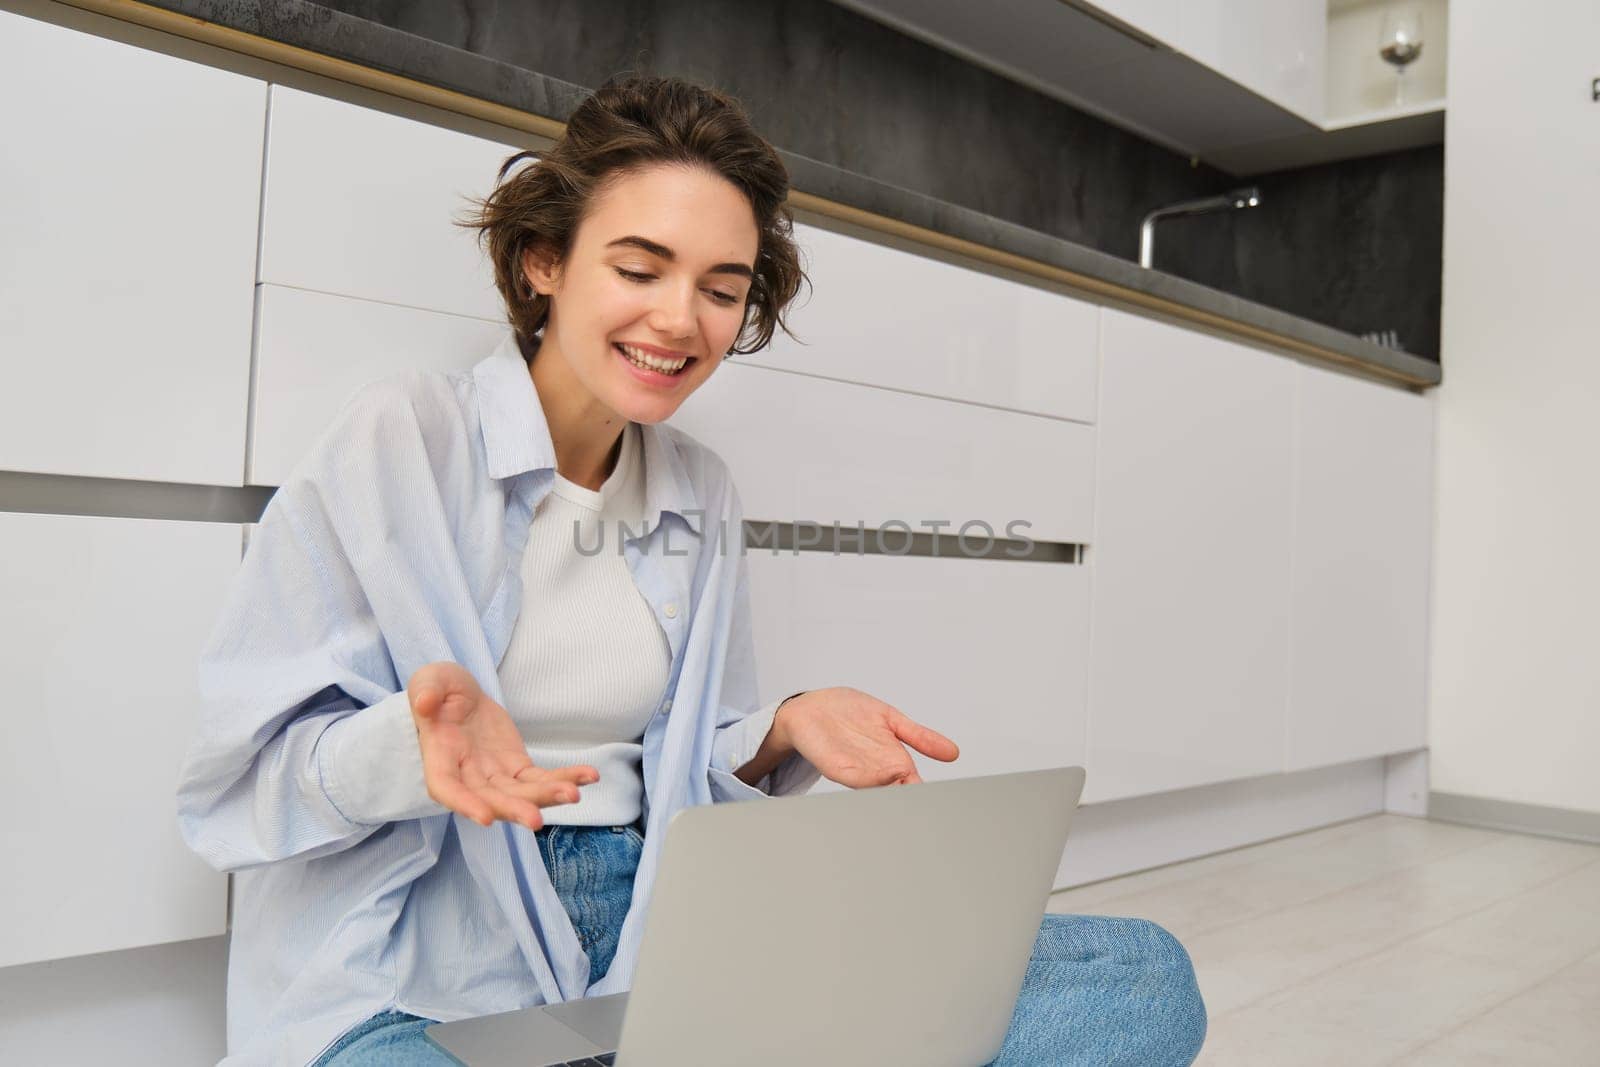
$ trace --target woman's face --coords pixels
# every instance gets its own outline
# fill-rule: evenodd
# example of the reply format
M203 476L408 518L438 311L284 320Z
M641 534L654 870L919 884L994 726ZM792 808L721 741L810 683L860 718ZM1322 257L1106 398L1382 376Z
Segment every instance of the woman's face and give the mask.
M574 387L622 418L643 423L663 422L711 375L739 335L759 242L758 229L750 203L734 185L707 170L659 164L618 179L595 198L578 229L567 261L553 273L532 254L524 257L524 269L533 288L553 299L536 363L552 355L566 363ZM618 346L630 346L655 357L661 369L641 366Z

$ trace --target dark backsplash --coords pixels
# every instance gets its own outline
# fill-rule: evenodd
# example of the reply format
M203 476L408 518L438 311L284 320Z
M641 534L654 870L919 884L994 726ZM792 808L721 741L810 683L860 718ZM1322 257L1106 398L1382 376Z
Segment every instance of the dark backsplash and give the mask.
M787 150L1129 259L1137 258L1139 220L1152 207L1233 187L1242 182L825 0L326 0L324 6L593 89L621 71L679 75L727 90L741 100L766 138ZM1434 147L1258 176L1264 202L1251 210L1162 222L1155 267L1352 333L1394 329L1406 351L1438 361L1442 246L1443 149Z
M1439 361L1442 266L1443 146L1433 146L1258 176L1248 179L1263 190L1260 207L1221 215L1177 218L1159 224L1155 267L1355 334L1393 329L1403 350ZM1193 250L1208 242L1221 242L1228 255L1193 255Z

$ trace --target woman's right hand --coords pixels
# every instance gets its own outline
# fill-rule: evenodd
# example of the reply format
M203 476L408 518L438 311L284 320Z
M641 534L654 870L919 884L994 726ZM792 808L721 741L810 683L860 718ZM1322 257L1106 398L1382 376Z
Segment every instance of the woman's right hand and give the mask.
M522 736L506 709L485 695L471 673L455 662L434 662L415 670L406 686L417 731L428 793L435 801L487 827L495 819L515 822L537 831L543 824L540 808L575 802L579 799L579 786L598 781L598 770L589 764L551 770L537 767L528 756Z

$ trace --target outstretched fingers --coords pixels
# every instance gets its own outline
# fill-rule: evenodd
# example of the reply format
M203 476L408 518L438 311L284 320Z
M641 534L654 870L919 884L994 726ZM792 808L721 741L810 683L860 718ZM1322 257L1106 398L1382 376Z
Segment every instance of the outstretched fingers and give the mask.
M485 786L479 789L479 796L489 803L498 818L525 826L532 830L539 830L544 825L540 805L516 795L508 785L513 781L497 774L490 777Z
M532 818L520 818L516 820L537 830L543 822L540 808L576 803L580 798L580 787L598 780L598 771L587 765L554 769L545 769L530 764L510 775L492 774L486 785L500 794L508 806Z
M438 778L430 782L430 793L436 801L451 810L464 815L483 826L487 826L494 818L494 809L480 798L476 791L467 787L460 778Z
M520 795L524 791L512 776L497 769L486 770L471 763L462 765L462 786L475 797L479 811L488 808L488 817L471 816L483 826L496 819L517 823L536 830L544 824L538 804Z
M891 715L891 726L899 739L924 755L945 762L952 762L959 757L959 748L952 740L940 733L911 719L897 709L893 709Z
M514 772L501 768L485 769L469 761L461 765L459 777L440 778L430 782L430 793L438 802L484 826L498 819L519 824L538 831L544 824L541 809L576 802L580 799L579 787L598 780L598 772L589 765L555 769L540 768L530 764Z
M533 767L522 770L514 775L492 775L490 784L510 795L545 807L577 802L580 797L579 786L590 782L596 777L592 774L587 777L575 772L559 773Z

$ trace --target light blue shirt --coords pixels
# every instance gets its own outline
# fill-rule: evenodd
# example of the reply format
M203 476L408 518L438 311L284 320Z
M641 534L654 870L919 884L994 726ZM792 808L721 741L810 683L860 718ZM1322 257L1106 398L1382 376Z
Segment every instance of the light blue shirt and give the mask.
M497 672L523 600L520 564L534 510L553 484L555 459L549 428L524 360L509 333L492 355L462 373L405 372L359 389L272 498L251 541L198 667L203 708L177 791L179 832L214 869L235 873L228 985L228 1064L309 1064L347 1028L389 1007L446 1021L629 989L667 821L684 806L806 791L820 776L798 753L753 788L731 773L756 754L779 702L759 708L740 501L724 461L682 431L663 424L641 426L645 477L643 531L622 545L634 581L668 638L672 664L667 686L642 738L646 842L613 964L600 982L588 987L588 962L528 828L496 820L486 828L448 811L392 821L360 821L342 810L333 741L362 736L366 716L393 709L412 671L432 661L453 661L467 668L488 696L503 704Z

